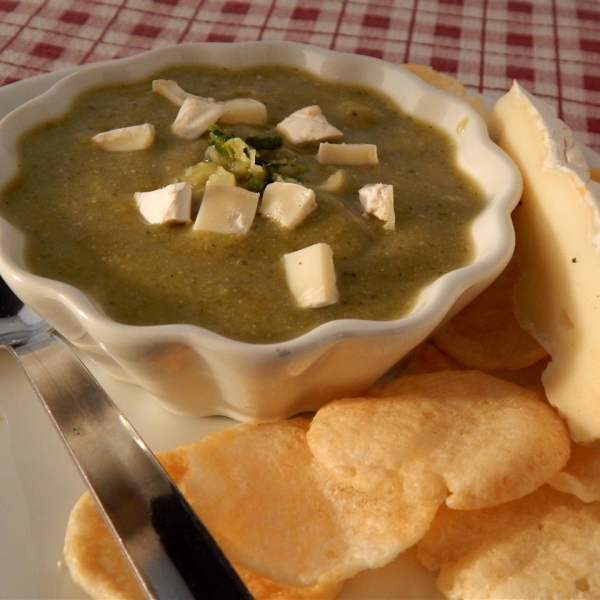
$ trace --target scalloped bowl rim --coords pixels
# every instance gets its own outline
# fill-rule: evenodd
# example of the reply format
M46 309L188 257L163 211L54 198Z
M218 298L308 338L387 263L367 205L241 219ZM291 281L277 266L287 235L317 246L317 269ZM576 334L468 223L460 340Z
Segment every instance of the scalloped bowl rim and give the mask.
M450 104L459 104L472 122L464 135L495 159L504 172L505 188L476 218L472 228L484 229L493 226L500 241L492 251L464 266L444 274L424 288L412 311L396 319L377 321L357 319L343 319L331 321L290 340L273 343L251 343L234 340L195 325L179 324L141 326L118 323L105 316L83 293L71 285L33 274L22 267L23 235L0 216L0 270L7 283L13 280L35 287L41 286L96 331L107 337L130 338L134 333L138 342L159 340L164 337L177 339L201 336L204 347L222 350L225 346L231 354L262 353L271 357L273 349L295 351L342 338L396 334L420 325L424 320L440 321L439 316L447 313L463 292L491 272L497 275L512 253L514 237L510 214L520 194L520 176L513 163L489 138L485 122L475 109L453 95L431 86L401 67L367 56L353 55L292 42L261 42L199 43L162 47L129 57L95 63L70 73L42 94L14 110L0 122L0 146L9 159L9 167L0 178L0 187L7 185L18 172L16 143L20 137L32 129L32 125L20 127L18 133L6 132L7 123L13 124L24 115L29 118L43 105L45 114L33 118L35 126L64 115L69 110L64 108L65 100L70 105L77 93L112 82L116 73L122 74L121 81L142 79L169 66L189 62L189 57L206 52L215 57L220 54L222 64L238 67L233 62L235 58L256 62L274 64L273 54L281 55L285 51L307 55L335 66L337 60L367 65L378 63L386 70L395 71L421 93L443 97ZM96 82L92 85L85 84L91 75L111 73L110 82ZM140 74L133 78L128 76L129 70L140 66ZM214 58L201 61L208 65L216 62Z

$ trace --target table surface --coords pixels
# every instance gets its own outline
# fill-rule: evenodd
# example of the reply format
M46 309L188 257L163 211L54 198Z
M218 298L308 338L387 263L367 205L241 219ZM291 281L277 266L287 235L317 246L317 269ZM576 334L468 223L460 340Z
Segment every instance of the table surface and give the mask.
M340 0L0 0L0 86L40 74L101 60L131 55L159 46L189 42L277 40L291 40L348 52L372 55L393 62L423 63L458 77L468 88L496 98L508 89L515 78L535 95L545 98L576 133L578 140L600 152L600 2L596 0Z

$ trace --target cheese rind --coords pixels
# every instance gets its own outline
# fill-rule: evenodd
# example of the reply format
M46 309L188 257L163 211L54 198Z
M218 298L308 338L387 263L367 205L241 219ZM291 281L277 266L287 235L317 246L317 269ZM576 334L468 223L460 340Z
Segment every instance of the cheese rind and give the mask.
M191 96L188 96L184 101L172 125L172 131L179 137L186 140L195 140L207 131L209 125L218 121L224 111L223 106L219 104L203 99Z
M317 153L317 160L320 164L324 164L366 166L373 166L378 164L377 146L374 144L362 144L342 143L338 144L322 142Z
M600 441L600 256L597 225L600 220L600 187L589 179L589 170L581 152L570 131L544 104L515 83L510 91L498 101L492 113L491 131L501 147L512 157L523 175L524 190L521 202L513 213L517 240L516 255L523 275L515 290L515 305L517 317L524 328L530 332L551 355L551 360L542 378L548 400L559 410L568 423L573 439L582 442Z
M277 131L283 135L288 141L294 144L304 144L329 139L340 138L343 134L341 131L329 123L318 105L311 105L298 110L291 114L279 123L276 127Z
M367 214L371 214L383 221L385 230L395 230L395 216L394 205L393 186L388 184L377 183L364 186L359 190L359 200L364 209Z
M304 308L316 308L334 304L340 299L336 284L336 278L332 251L330 245L323 243L318 243L283 256L287 283L297 305Z
M155 137L155 129L153 125L149 123L118 128L108 131L99 133L91 138L92 142L98 147L104 150L109 151L121 152L143 150L148 148L153 144Z
M193 226L193 230L203 230L231 234L244 234L248 232L254 219L258 205L259 197L258 193L251 192L242 188L220 183L216 183L209 180L206 185L199 211Z
M295 228L311 214L317 207L314 190L295 183L289 182L274 182L266 186L263 195L259 212L263 215L277 222L284 227L291 229Z
M187 182L179 182L156 190L145 192L135 192L134 197L139 210L145 220L152 224L173 223L186 223L191 221L191 200L192 194L191 185Z

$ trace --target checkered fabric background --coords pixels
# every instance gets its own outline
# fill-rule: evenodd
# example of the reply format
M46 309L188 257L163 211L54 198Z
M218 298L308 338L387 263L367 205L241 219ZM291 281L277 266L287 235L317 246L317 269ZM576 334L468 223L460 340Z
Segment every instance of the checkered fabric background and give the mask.
M154 47L185 42L214 41L293 40L342 51L372 55L393 62L415 62L427 64L456 76L472 89L497 98L516 78L531 91L552 103L561 117L576 131L577 138L600 153L600 0L339 0L0 0L0 86L49 71L137 53Z

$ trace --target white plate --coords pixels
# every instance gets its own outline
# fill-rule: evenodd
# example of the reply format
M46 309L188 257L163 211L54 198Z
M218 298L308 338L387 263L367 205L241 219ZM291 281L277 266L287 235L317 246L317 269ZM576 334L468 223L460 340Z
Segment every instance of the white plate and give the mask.
M24 375L11 355L0 351L0 599L79 599L85 595L71 580L68 571L62 564L62 544L69 512L84 489L84 485ZM155 402L149 402L147 393L135 386L116 381L88 362L88 366L151 448L156 451L172 448L201 438L234 422L225 418L183 418L167 412ZM433 576L422 568L411 553L407 553L385 568L361 574L345 586L340 598L381 600L387 598L433 599L442 597L436 590ZM16 107L46 90L54 83L74 69L39 76L0 88L0 119Z

